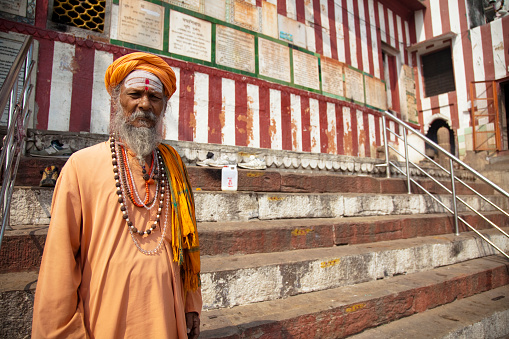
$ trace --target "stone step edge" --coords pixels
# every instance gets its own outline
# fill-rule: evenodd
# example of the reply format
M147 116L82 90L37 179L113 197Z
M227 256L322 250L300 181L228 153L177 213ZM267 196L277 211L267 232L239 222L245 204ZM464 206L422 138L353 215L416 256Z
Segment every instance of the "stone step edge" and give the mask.
M202 256L244 255L260 253L276 253L288 251L351 245L369 244L378 242L429 236L452 235L454 232L453 217L444 214L422 215L338 218L332 219L295 219L263 221L212 223L198 223L201 252ZM17 226L11 231L5 232L0 253L0 273L33 270L39 266L49 226L28 225ZM461 215L481 231L488 230L492 227L472 213ZM503 215L496 212L490 212L488 217L501 227L509 227L509 220L502 226ZM469 231L461 222L459 229L462 233Z
M427 337L447 339L460 338L501 338L509 335L509 289L505 286L494 289L447 304L391 322L350 337L350 339L396 339L417 338L425 332Z
M201 274L204 309L224 308L284 298L295 295L345 286L381 279L392 276L403 275L419 272L430 271L438 267L450 265L499 253L472 232L458 236L447 235L388 241L365 245L358 245L289 251L275 254L269 253L246 255L203 257ZM504 251L509 251L509 239L494 230L483 232Z
M284 229L298 227L310 227L314 225L319 225L330 226L338 224L349 224L381 222L388 222L405 220L410 219L417 219L444 218L449 219L454 217L448 213L423 213L419 214L388 215L372 216L350 216L331 218L301 218L271 219L263 220L255 219L247 221L219 221L215 222L205 221L197 221L198 232L224 232L253 230ZM40 235L47 234L49 224L27 224L25 225L13 225L10 230L6 229L4 235L6 237L12 236L35 235ZM464 218L473 217L477 217L476 213L472 212L462 212L458 215ZM489 211L484 214L488 217L499 216L503 216L502 212L494 211Z
M254 337L329 338L342 338L382 324L482 292L509 284L508 262L499 256L492 256L437 268L431 271L417 273L316 292L298 295L282 299L222 309L202 311L200 338L246 338Z
M245 192L219 192L196 192L195 197L197 221L202 222L233 221L246 221L254 219L265 220L299 218L328 218L358 216L391 215L400 215L426 213L445 213L444 208L429 196L420 194L390 194L392 195L346 193L342 194L324 193L267 193ZM12 206L19 207L11 210L11 225L38 224L49 224L52 195L50 191L33 189L18 189L13 193ZM493 207L476 196L460 196L474 209L480 211L494 211ZM509 210L509 200L501 196L494 195L486 197L504 210ZM452 199L448 196L437 196L445 205L452 209ZM459 202L457 212L471 211Z
M350 174L380 175L386 172L385 166L380 166L385 160L368 157L360 157L344 155L283 150L276 150L243 146L235 146L187 141L164 140L163 142L174 147L187 165L193 165L197 162L206 159L208 152L213 152L216 159L224 155L238 163L249 160L250 156L254 155L265 160L268 168L283 171L301 171L340 172ZM48 145L51 140L58 139L64 143L68 143L73 149L81 149L107 140L109 135L99 134L86 134L52 131L34 130L27 131L30 138L44 145ZM462 169L457 169L455 174L463 180L474 180L474 175ZM447 177L446 173L436 168L423 165L428 171L437 172L436 176ZM415 176L425 177L419 170L412 168L410 173ZM397 162L403 167L404 163Z
M362 256L374 253L380 253L388 251L414 249L421 246L433 246L435 247L440 245L461 247L459 243L472 240L480 247L478 253L484 253L485 256L499 253L475 233L474 231L460 233L459 235L453 234L430 235L430 236L382 241L374 243L367 243L319 248L300 249L274 253L263 253L224 255L211 256L205 255L201 255L202 267L202 273L207 273L223 271L233 271L239 269L247 269L277 265L283 265L289 263L303 262L319 260L328 260L332 258L343 258L353 255L358 255ZM481 231L481 233L495 243L502 242L499 247L509 247L509 241L497 229L490 229ZM461 248L453 255L458 258L462 252L467 256L461 260L468 260L476 258L474 257L467 257L476 253L467 252L466 248ZM509 234L509 227L505 227L501 229ZM329 268L336 265L328 265ZM214 268L208 268L209 265Z

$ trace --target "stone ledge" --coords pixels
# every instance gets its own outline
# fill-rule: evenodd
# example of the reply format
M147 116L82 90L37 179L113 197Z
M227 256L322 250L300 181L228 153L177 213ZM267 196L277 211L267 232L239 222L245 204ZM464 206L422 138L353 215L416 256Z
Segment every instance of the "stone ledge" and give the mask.
M285 298L296 295L378 280L389 277L433 270L438 267L451 265L498 253L481 239L471 233L458 236L450 235L432 236L359 245L289 251L276 254L269 253L245 255L206 257L202 258L202 270L201 274L204 309L225 308ZM509 250L509 239L493 230L482 232L504 251Z
M186 141L164 140L169 144L176 148L186 164L193 165L198 161L206 159L207 152L212 152L217 157L225 155L237 163L247 161L252 154L265 160L268 168L287 171L322 172L340 173L346 175L357 175L384 176L386 172L383 159L367 158L343 155L305 152L301 152L286 150L276 150L238 146L190 142ZM57 139L75 149L81 149L109 139L108 135L100 134L63 132L55 131L29 130L29 141L27 145L27 150L36 146L41 149L50 144L51 140ZM473 175L463 170L457 170L456 175L463 180L470 181L474 180ZM448 175L440 170L429 168L430 172L440 180L447 179ZM416 178L426 177L413 167L410 174ZM391 170L392 175L397 176L397 173Z
M430 271L398 276L380 280L361 283L354 286L346 286L323 291L293 296L283 299L224 309L206 311L202 312L202 324L200 338L232 339L237 338L276 338L289 337L298 339L319 338L344 338L368 329L442 305L508 284L509 278L506 261L499 257L489 257L444 267L440 267Z
M453 339L460 338L506 338L509 334L509 290L505 285L467 298L457 300L451 303L420 313L365 331L360 334L350 337L350 339L402 339L423 337L423 332L429 338Z
M388 194L330 193L295 193L275 192L271 193L255 192L225 192L195 191L196 216L198 222L216 222L281 219L310 218L330 218L385 215L423 214L445 213L444 207L427 195L421 194ZM11 226L24 225L42 225L49 224L53 189L49 188L31 187L16 187L13 192L10 222ZM494 211L493 207L477 196L470 195L460 197L476 210L482 212ZM509 201L498 194L486 197L504 210L509 210ZM444 205L452 208L452 197L439 195L438 197ZM458 204L458 212L471 212L462 204Z

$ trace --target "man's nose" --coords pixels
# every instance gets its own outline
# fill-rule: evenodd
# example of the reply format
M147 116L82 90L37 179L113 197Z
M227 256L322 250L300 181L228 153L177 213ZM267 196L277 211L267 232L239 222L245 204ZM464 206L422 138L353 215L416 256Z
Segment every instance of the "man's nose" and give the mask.
M140 109L145 110L145 111L150 109L150 102L149 97L147 93L144 93L139 99L138 106Z

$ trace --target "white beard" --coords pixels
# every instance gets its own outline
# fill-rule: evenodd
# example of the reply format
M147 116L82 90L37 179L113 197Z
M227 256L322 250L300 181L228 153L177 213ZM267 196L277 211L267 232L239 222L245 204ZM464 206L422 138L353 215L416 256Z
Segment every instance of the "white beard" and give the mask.
M126 117L121 107L120 106L115 114L112 123L112 129L117 135L121 142L123 142L131 151L135 153L140 163L144 163L144 159L154 151L162 141L162 137L158 131L161 131L162 118L154 115L152 111L145 112L138 110L128 117ZM154 127L148 127L144 126L136 127L131 124L139 117L144 117L155 122Z

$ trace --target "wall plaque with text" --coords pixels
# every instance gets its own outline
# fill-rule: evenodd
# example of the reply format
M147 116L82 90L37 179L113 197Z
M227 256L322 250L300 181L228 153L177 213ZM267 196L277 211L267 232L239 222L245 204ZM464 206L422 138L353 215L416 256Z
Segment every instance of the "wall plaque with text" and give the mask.
M259 73L261 75L281 80L286 82L290 82L290 56L288 47L262 38L258 38L259 48Z
M343 76L344 72L344 68L342 63L332 58L323 57L321 58L322 90L325 92L339 96L344 97L344 81Z
M226 21L226 5L225 1L205 1L204 7L204 11L206 15L210 16L223 21Z
M232 18L232 22L239 25L251 30L256 31L260 31L259 16L258 7L246 1L242 0L233 0L232 7L233 5Z
M184 8L185 8L198 12L202 12L200 0L168 0L164 1ZM214 1L217 2L224 2L222 1Z
M211 60L211 23L173 10L170 13L169 36L169 52L210 62Z
M415 123L418 123L418 113L416 99L416 89L413 68L407 65L402 65L406 95L406 99L408 120Z
M316 56L305 53L297 50L293 50L293 60L294 84L318 90L320 89L318 59Z
M377 79L367 76L365 78L366 104L375 107L379 107L379 104L377 95L376 90L377 92Z
M255 72L255 43L254 36L225 26L217 25L216 28L216 63L220 65L238 69L253 73Z
M124 41L157 49L163 49L163 33L164 11L164 7L146 1L130 0L121 0L119 4L118 35L118 40Z
M281 15L278 15L279 35L279 39L284 41L289 42L295 45L306 48L306 28L305 24L299 22Z
M26 17L27 4L27 0L0 0L0 11L20 16Z
M364 103L364 93L363 74L355 70L348 67L344 67L345 75L345 97L349 99L353 99L355 101Z
M278 21L277 6L270 3L265 0L262 4L262 33L271 37L276 38L278 37Z

